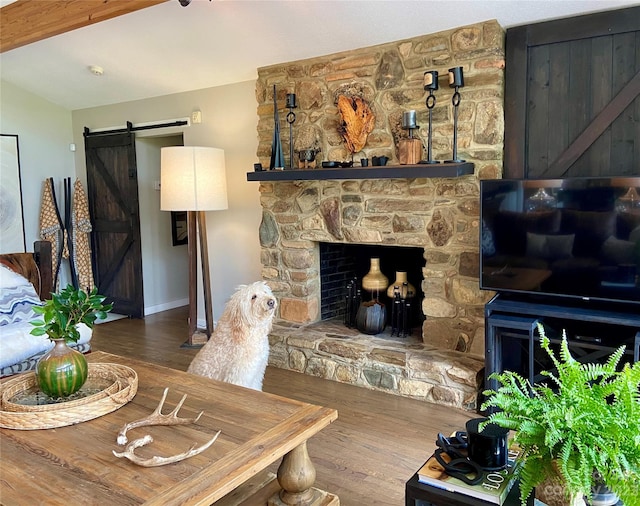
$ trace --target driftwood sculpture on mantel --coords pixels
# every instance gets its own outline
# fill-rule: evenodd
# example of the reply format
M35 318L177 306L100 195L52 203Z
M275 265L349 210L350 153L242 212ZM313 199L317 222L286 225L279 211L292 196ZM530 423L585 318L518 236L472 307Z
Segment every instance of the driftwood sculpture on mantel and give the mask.
M366 144L367 138L373 129L375 124L375 117L368 104L363 98L357 97L348 97L344 95L339 95L337 104L342 120L339 127L339 131L345 141L347 148L352 155L362 150Z

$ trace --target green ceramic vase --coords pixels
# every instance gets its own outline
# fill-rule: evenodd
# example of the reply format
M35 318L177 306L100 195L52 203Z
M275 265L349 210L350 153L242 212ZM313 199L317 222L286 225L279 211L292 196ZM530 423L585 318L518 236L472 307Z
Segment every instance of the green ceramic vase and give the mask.
M87 380L88 372L88 364L83 354L69 347L63 339L55 339L54 347L39 360L36 366L36 377L39 388L48 396L54 398L66 397L78 391Z

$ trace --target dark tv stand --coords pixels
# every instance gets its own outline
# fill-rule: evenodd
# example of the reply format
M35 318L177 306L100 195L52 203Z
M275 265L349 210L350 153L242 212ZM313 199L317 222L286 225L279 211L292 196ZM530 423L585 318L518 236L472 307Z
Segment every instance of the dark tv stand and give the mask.
M555 345L561 341L562 330L566 330L569 345L573 355L580 361L595 362L606 358L621 345L627 346L623 361L634 362L640 360L640 312L637 307L626 309L624 305L612 306L571 302L560 304L550 303L543 298L523 299L498 294L485 305L485 387L491 389L499 387L497 381L488 377L493 373L508 369L519 373L533 383L541 380L540 372L548 365L546 353L538 346L539 336L536 323L541 322L544 326L546 334Z

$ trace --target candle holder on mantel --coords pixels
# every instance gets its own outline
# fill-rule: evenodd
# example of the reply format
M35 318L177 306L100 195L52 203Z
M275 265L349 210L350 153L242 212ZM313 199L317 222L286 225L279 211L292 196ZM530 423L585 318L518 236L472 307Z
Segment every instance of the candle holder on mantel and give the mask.
M449 87L456 89L452 97L452 103L454 111L453 147L453 155L452 160L448 160L444 163L462 163L466 160L459 159L457 151L457 134L458 114L458 110L460 102L460 97L459 88L464 87L463 67L456 67L449 69Z
M417 128L416 119L416 111L413 110L403 112L402 124L402 128L409 131L409 139L400 139L398 157L400 165L413 164L417 164L421 158L422 152L422 143L419 139L413 138L413 130Z
M294 152L293 129L293 124L295 123L296 117L295 113L293 111L297 106L296 100L296 96L293 92L286 95L286 107L289 108L289 112L286 117L287 122L289 125L289 133L290 155L290 168L294 170Z
M426 105L428 112L428 123L427 146L427 159L419 162L421 164L437 164L441 162L432 159L432 117L433 109L436 104L436 98L434 94L434 91L438 90L438 71L428 71L424 73L424 90L428 90L429 94L426 100Z
M285 164L281 141L280 140L280 128L277 101L276 85L273 85L274 120L274 129L270 162L270 170L284 170Z

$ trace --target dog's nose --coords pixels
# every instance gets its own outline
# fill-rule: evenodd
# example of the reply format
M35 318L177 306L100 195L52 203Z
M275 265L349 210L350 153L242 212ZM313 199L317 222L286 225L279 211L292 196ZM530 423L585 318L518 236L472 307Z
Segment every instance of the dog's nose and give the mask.
M267 303L268 307L272 309L275 305L275 300L273 299L269 299L269 301Z

